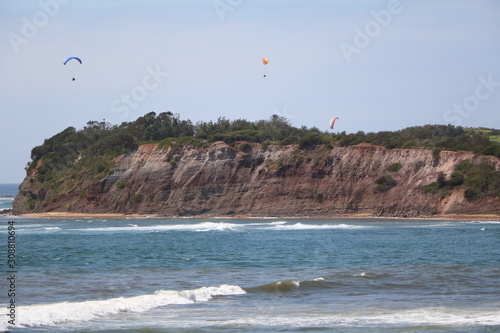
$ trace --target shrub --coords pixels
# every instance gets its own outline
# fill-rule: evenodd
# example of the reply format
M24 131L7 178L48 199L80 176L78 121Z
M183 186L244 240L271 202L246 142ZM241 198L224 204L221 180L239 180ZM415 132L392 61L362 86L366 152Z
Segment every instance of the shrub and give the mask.
M420 187L420 188L424 193L435 194L439 193L440 190L438 186L437 182L434 182L427 185Z
M294 136L291 136L284 139L279 143L282 145L288 145L297 144L299 140L298 139L298 138Z
M434 165L437 165L439 163L440 159L440 157L441 149L436 148L432 150L433 157L434 161Z
M466 189L465 194L466 199L470 201L489 196L500 196L500 171L497 171L495 167L488 163L482 163L476 164L469 160L465 160L456 166L454 174L458 183L463 179L463 184ZM462 175L462 178L458 175Z
M398 162L394 163L387 167L386 170L391 172L395 172L399 171L402 167L402 164Z
M117 181L115 186L120 190L123 190L125 188L125 184L123 180L118 180L120 181Z
M299 148L302 149L308 149L316 146L317 145L322 143L322 136L318 133L310 133L302 137L299 141Z
M251 151L252 147L248 142L243 142L245 143L241 143L238 148L241 152L246 152Z
M143 194L139 193L135 194L135 195L131 197L130 202L137 204L141 203L143 199Z
M262 141L261 148L263 150L267 150L267 149L271 144L272 143L268 140L267 140L263 142Z
M443 172L440 172L438 175L436 183L440 189L448 185L448 184L446 180L445 176Z
M268 138L265 132L258 130L239 130L241 131L236 131L225 133L217 133L209 137L209 141L212 142L219 141L223 141L228 144L232 144L238 141L261 142L265 141Z
M463 174L459 172L453 172L451 175L449 181L448 179L448 184L453 187L462 185L464 183L465 179Z
M388 175L384 175L376 180L375 182L377 185L375 189L378 192L384 192L389 190L395 186L397 185L397 181L390 176Z
M464 197L469 201L473 201L479 199L480 197L479 193L474 190L470 189L466 189L464 193Z

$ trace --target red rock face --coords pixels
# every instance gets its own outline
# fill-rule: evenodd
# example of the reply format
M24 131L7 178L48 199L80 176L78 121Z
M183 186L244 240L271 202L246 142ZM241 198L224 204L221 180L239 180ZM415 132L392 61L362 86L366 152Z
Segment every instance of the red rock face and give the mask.
M27 176L14 203L14 213L65 211L88 213L134 213L173 216L293 216L330 217L348 214L363 214L379 216L415 217L439 214L500 214L500 199L496 197L482 199L471 203L464 198L463 189L457 188L448 192L446 196L424 193L419 187L435 182L440 173L449 176L462 160L477 159L493 164L500 171L500 161L494 157L474 157L472 153L443 151L437 161L431 151L423 149L387 149L367 144L347 147L319 148L309 151L300 150L295 146L271 146L264 148L255 143L251 151L242 152L219 141L207 148L190 147L162 150L155 144L142 145L136 152L116 157L114 172L100 180L85 179L63 191L60 182L57 190L49 188L40 189L33 174ZM377 188L376 180L387 175L395 182L384 188ZM391 171L386 168L398 162L401 168Z

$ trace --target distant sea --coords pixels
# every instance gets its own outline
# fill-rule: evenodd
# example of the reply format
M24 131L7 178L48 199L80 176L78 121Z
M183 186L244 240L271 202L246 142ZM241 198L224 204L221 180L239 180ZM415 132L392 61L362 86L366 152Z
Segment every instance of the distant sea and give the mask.
M0 184L0 215L4 210L9 209L11 209L14 198L17 195L19 186L21 184Z
M43 219L0 216L1 226L0 244L4 276L0 285L0 331L27 332L350 332L499 332L500 327L500 221L395 220L391 219L335 219L327 220L274 218L260 219ZM8 225L15 227L15 266L7 267ZM15 289L15 296L8 296L10 287ZM14 299L15 310L7 308Z

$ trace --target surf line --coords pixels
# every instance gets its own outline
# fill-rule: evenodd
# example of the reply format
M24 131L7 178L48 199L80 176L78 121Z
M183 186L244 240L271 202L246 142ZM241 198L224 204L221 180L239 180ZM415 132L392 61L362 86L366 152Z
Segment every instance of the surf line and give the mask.
M9 301L7 308L8 323L15 326L16 316L16 276L17 272L16 261L16 234L15 221L8 221L7 252L7 265L8 269L6 273L9 275L7 279L9 282L9 286L7 294Z

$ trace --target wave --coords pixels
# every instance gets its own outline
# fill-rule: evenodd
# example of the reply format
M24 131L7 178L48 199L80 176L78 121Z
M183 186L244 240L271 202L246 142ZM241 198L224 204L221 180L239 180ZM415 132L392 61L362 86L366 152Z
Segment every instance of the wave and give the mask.
M26 327L49 326L72 322L90 321L99 317L108 315L112 315L125 312L138 313L169 305L174 305L189 304L208 301L214 297L218 296L241 295L246 293L241 287L233 285L222 285L218 287L202 287L197 289L177 291L173 290L162 290L158 291L153 294L142 295L128 298L123 297L106 300L102 300L79 302L66 302L51 304L44 304L25 306L19 306L16 310L23 314L16 323ZM3 308L0 312L0 317L5 317L6 313Z
M293 279L283 280L245 289L248 292L265 292L270 293L291 292L299 289L302 291L311 291L323 289L337 288L352 284L359 285L360 281L372 281L368 283L373 283L377 280L384 281L392 275L388 273L378 273L367 271L360 271L358 272L341 272L330 275L321 276L316 278L305 280L299 280Z
M309 280L284 280L262 285L256 287L244 289L248 292L259 292L276 293L289 292L294 291L300 288L301 290L306 289L308 290L317 289L333 288L333 287L341 285L341 283L332 281L328 281L323 277L320 277Z
M191 224L185 224L163 225L144 226L140 226L135 224L128 224L127 226L119 227L102 227L96 228L74 229L72 230L81 231L100 231L104 232L131 231L147 231L149 232L156 231L221 231L233 230L246 226L243 224L239 224L220 222L201 222L203 223Z
M61 228L57 227L45 227L42 229L47 230L61 230Z
M493 220L489 220L479 221L481 220L475 221L476 220L472 221L467 221L463 223L470 224L500 224L500 221Z
M254 229L263 230L261 229L274 230L297 230L320 229L350 229L369 228L375 226L366 226L346 224L311 224L298 222L290 225L288 221L277 220L279 221L265 222L236 223L227 221L215 222L208 221L206 222L195 223L163 224L146 226L135 223L131 223L121 226L107 226L91 228L86 228L72 229L76 231L105 232L142 231L150 232L169 231L194 231L198 232L211 231L241 231Z
M353 229L368 228L365 226L354 225L346 224L326 224L322 225L312 224L304 224L299 222L292 225L277 225L272 228L275 230L298 230L321 229Z
M491 327L491 331L496 331L500 322L500 312L496 310L462 309L443 307L430 307L407 310L395 310L379 309L356 311L322 313L322 312L304 314L299 312L291 313L277 313L270 322L268 315L241 318L230 320L225 323L225 327L258 327L261 331L269 327L285 329L324 329L341 328L349 330L354 328L369 329L376 329L380 327L380 331L419 331L433 331L440 325L443 332L453 328L457 331L468 331L467 327L480 327L485 331L489 331L488 327Z
M12 209L13 202L14 198L8 197L0 197L0 211L8 210Z
M264 223L246 223L210 222L204 222L193 224L178 224L164 225L142 226L135 224L128 224L127 226L105 227L78 229L73 229L80 231L115 231L168 231L195 231L199 232L206 231L232 231L243 230L246 228L267 229L278 230L293 230L314 229L357 228L361 227L344 224L336 225L314 225L298 223L288 226L286 221L274 221L276 222Z

